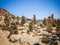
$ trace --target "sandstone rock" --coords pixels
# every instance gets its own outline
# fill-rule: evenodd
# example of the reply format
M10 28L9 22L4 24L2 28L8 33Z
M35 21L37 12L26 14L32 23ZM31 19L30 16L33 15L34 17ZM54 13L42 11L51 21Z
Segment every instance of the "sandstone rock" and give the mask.
M39 42L35 42L33 45L40 45Z
M53 30L52 33L53 35L56 34L56 30Z
M42 43L43 42L49 41L49 38L45 36L44 35L41 39Z
M40 34L48 36L52 34L50 33L49 33L46 31L41 31Z
M27 30L22 30L23 33L27 33Z
M29 24L27 23L25 23L24 26L29 26Z
M11 42L15 42L20 38L20 34L14 34L10 36L10 40Z
M25 36L21 36L23 37L20 37L19 41L20 43L24 43L29 42L29 37Z
M0 30L0 36L6 36L7 37L10 33L11 32L7 31Z
M24 30L26 28L24 27L17 27L18 30Z

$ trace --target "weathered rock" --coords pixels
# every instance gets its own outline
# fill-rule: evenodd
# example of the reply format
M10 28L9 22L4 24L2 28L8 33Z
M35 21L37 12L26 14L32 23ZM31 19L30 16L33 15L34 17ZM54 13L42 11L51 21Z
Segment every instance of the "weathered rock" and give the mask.
M29 37L25 36L21 36L23 37L20 37L19 41L20 43L24 43L29 42Z
M49 38L45 36L44 35L41 39L42 42L49 42Z
M7 31L0 30L0 36L6 36L7 37L10 33L11 32Z
M11 42L15 42L20 38L20 34L13 34L10 36L10 40Z
M19 30L24 30L26 28L24 27L20 27L22 26L16 28Z

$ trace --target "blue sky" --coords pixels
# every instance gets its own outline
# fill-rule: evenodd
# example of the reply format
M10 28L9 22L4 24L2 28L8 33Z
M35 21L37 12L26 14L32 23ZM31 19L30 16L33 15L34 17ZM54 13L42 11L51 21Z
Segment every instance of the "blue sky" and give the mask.
M23 15L27 17L28 18L32 18L33 15L36 15L36 18L39 19L44 19L42 18L47 17L53 13L55 17L56 18L60 18L60 0L0 0L0 7L5 9L12 14L14 14L16 16L20 16L21 17Z

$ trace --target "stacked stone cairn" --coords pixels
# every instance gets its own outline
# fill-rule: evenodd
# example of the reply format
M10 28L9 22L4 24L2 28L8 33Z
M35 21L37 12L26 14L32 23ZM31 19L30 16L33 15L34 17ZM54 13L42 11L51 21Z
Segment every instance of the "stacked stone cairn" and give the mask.
M29 24L29 31L33 32L32 31L34 30L34 26L32 20Z
M36 24L36 15L33 15L33 24Z
M22 16L21 22L21 26L22 26L26 23L26 19L25 16Z
M54 14L51 14L52 24L53 27L56 27L56 19L54 19Z
M46 18L44 18L43 21L44 26L46 26Z
M52 30L52 20L50 16L49 16L47 20L46 19L47 30L50 34Z

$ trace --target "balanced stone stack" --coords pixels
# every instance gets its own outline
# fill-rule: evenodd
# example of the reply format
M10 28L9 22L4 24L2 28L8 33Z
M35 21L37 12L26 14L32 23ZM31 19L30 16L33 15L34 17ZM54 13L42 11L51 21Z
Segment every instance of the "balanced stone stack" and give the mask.
M53 19L54 18L54 14L51 14L51 18Z
M36 24L36 15L33 15L33 24Z
M26 19L25 16L22 16L21 22L21 26L22 26L26 23Z
M30 22L29 25L29 31L31 31L32 32L34 28L33 22Z
M46 26L46 18L44 18L43 21L44 26Z
M46 19L47 30L50 34L52 30L52 20L50 16L49 16L47 20Z
M56 19L54 19L54 14L51 14L52 24L53 27L56 27Z
M11 31L9 31L13 34L18 34L18 32L16 24L15 24L11 26Z

